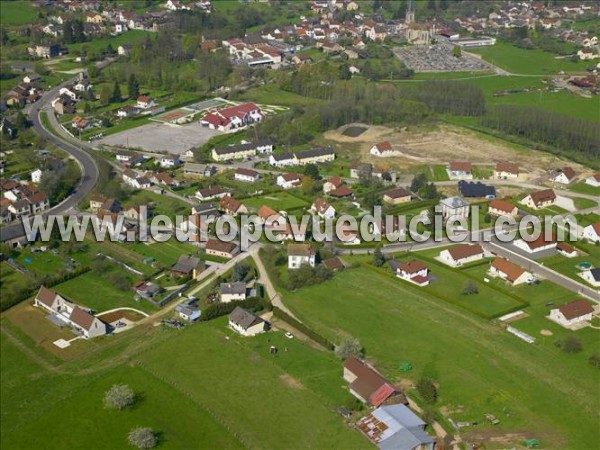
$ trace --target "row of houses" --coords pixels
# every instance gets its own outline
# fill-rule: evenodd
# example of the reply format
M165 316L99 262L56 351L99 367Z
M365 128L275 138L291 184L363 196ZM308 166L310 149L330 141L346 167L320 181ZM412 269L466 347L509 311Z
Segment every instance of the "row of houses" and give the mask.
M13 180L0 180L0 191L3 195L0 199L0 223L7 223L28 216L39 214L50 208L50 202L46 194L38 189L37 185L24 183ZM34 171L36 174L41 176L41 170L39 173Z
M234 160L244 159L252 157L258 154L272 153L273 149L273 142L269 139L263 139L251 142L244 142L237 144L219 148L214 148L211 153L213 160L220 162Z
M269 164L279 168L302 165L324 163L334 161L336 156L335 151L331 148L317 148L309 150L295 153L271 154L269 158Z

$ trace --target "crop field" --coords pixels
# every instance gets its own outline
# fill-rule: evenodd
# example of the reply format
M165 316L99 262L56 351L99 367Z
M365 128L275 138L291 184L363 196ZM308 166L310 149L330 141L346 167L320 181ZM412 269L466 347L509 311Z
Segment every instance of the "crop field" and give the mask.
M317 351L297 340L288 340L278 331L253 339L233 337L223 318L207 324L195 325L176 332L151 326L115 336L100 349L73 361L56 366L15 344L14 338L8 339L4 327L1 344L2 372L1 398L3 423L1 441L3 448L37 448L41 439L46 447L78 448L92 441L95 448L126 448L126 434L135 427L148 425L159 435L160 448L185 448L193 441L196 448L246 448L250 447L289 448L300 442L310 448L369 448L369 442L357 432L347 428L333 409L351 398L344 386L340 361L330 354ZM102 404L103 393L113 384L127 384L136 392L137 402L131 409L120 411L107 410ZM270 356L268 350L272 344L280 348L278 356ZM44 383L30 382L43 377ZM264 425L277 422L278 428ZM242 364L244 376L238 376Z
M329 282L284 294L284 301L303 322L333 341L339 341L341 335L347 333L359 339L370 358L393 380L409 377L414 381L423 376L432 377L439 385L439 405L455 420L481 421L485 413L495 414L502 422L494 428L495 433L510 433L518 430L539 438L550 447L588 448L597 445L596 426L598 418L600 391L597 381L597 370L586 362L598 341L597 334L585 334L584 351L577 355L564 354L553 345L551 340L528 344L511 335L498 326L432 297L425 292L365 268L358 268L339 273ZM410 361L414 368L410 375L398 371L400 361Z
M262 205L266 205L277 211L294 209L308 206L308 202L287 192L275 192L277 193L266 194L261 196L248 198L241 200L243 204L250 208L259 209Z

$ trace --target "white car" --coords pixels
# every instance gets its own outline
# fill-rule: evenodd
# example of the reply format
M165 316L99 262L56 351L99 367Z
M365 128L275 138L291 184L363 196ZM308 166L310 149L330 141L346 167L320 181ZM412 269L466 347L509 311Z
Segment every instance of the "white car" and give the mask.
M286 332L285 335L286 338L291 339L293 338L293 336L290 332Z

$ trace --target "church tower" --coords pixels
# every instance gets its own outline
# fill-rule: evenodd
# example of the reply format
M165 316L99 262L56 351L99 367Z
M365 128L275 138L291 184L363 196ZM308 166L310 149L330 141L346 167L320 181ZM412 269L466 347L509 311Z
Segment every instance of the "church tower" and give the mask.
M415 13L413 7L412 0L408 0L407 9L406 8L405 24L408 25L414 23L415 23Z

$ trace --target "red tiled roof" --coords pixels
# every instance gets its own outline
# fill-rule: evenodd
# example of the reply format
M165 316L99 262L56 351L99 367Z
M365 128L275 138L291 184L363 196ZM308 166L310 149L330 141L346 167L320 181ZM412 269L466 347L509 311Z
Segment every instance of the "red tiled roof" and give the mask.
M580 299L558 307L558 309L563 315L567 320L571 320L575 318L583 316L588 314L593 313L594 309L592 305L588 302L584 300Z
M95 317L86 311L77 306L76 305L73 309L69 318L72 322L84 329L89 330L92 325L94 321Z
M381 152L393 151L392 150L392 146L390 142L388 141L385 141L378 143L375 145L377 149Z
M575 253L576 252L575 248L568 244L564 242L559 242L557 245L557 250L569 254Z
M353 195L353 191L349 188L345 186L340 187L333 190L328 193L329 196L339 198L352 196Z
M530 196L535 205L538 205L545 202L555 200L556 196L555 192L551 189L547 189L545 190L539 191L531 193Z
M519 168L518 164L507 162L498 162L496 165L496 169L494 169L498 172L504 172L516 175L520 174L519 173Z
M513 282L517 280L517 279L526 271L519 266L505 259L501 258L497 258L493 261L491 266L500 272L505 273L507 281Z
M548 241L545 236L545 233L542 232L537 238L533 239L523 239L523 240L531 250L535 250L535 249L543 247L549 244L557 242L556 241L556 237L553 235Z
M370 402L372 399L382 403L395 391L390 392L386 389L378 393L378 396L372 396L385 385L389 384L386 379L372 368L361 361L353 357L349 357L345 362L344 367L357 377L350 385L350 389L354 391L363 398L368 400ZM383 395L388 392L390 393L386 397L382 399Z
M489 209L493 209L509 214L515 209L515 205L514 205L509 202L505 200L499 199L495 199L491 201L489 205Z
M427 266L423 263L419 261L415 260L411 260L406 263L400 262L399 262L397 267L402 271L409 274L413 274L418 272L424 269L427 269Z
M215 239L209 239L206 244L206 249L221 252L227 253L231 253L235 248L236 244L232 242L223 242L219 240Z
M387 383L381 385L378 389L371 394L368 399L368 403L374 407L378 407L386 401L392 394L396 392L396 391L392 386Z
M471 164L470 162L458 161L452 161L449 166L451 171L471 172Z
M54 291L51 290L46 288L45 286L41 286L36 297L37 301L38 300L44 304L49 307L52 307L53 304L57 295Z
M480 244L460 244L452 247L448 251L451 257L456 261L463 259L479 254L483 253L483 250Z

